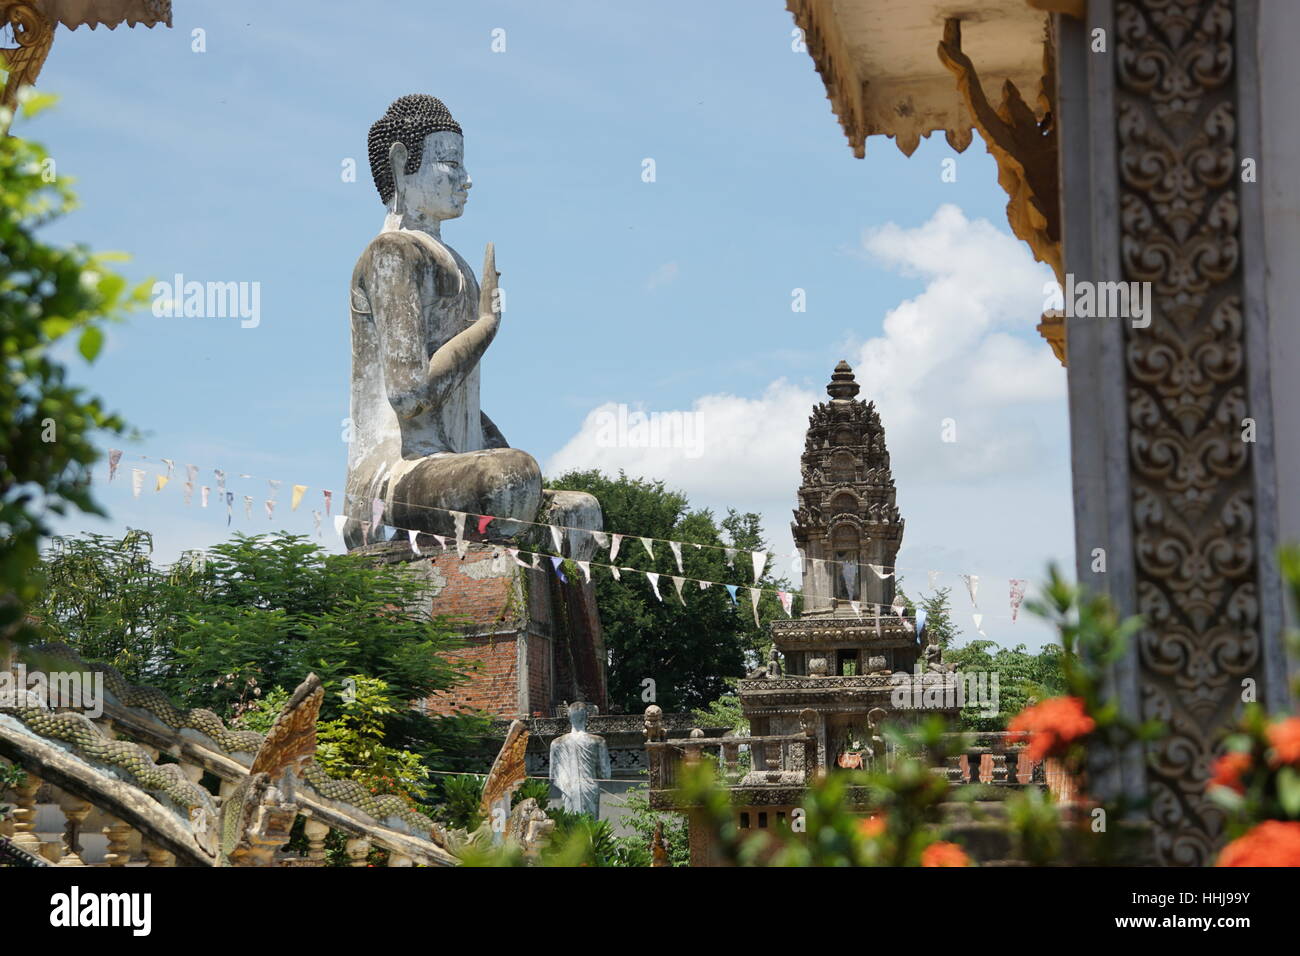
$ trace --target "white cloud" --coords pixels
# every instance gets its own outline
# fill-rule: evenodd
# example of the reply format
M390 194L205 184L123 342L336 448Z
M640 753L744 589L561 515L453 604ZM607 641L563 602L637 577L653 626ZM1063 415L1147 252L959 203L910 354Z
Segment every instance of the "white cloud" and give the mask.
M944 205L925 223L910 230L891 224L864 232L860 254L880 266L927 281L923 290L886 313L880 334L851 345L848 355L865 398L875 402L885 426L900 506L908 523L899 566L917 565L908 575L916 588L924 584L926 567L990 575L984 630L995 639L1038 643L1047 633L1007 621L1004 575L1040 579L1047 558L1067 561L1072 550L1065 376L1047 344L1031 333L1041 311L1043 284L1051 275L1018 240L984 220L969 221L956 206ZM799 459L811 406L827 396L782 380L772 382L758 398L705 394L690 405L703 451L692 456L687 448L635 447L600 431L617 406L594 408L575 435L546 464L546 474L591 467L659 479L687 493L693 505L758 511L774 547L786 553L792 546L788 528L799 478ZM956 421L956 443L941 441L943 419ZM963 594L953 593L960 614L971 611Z
M662 265L646 280L646 291L652 291L676 280L680 270L679 263L673 261Z

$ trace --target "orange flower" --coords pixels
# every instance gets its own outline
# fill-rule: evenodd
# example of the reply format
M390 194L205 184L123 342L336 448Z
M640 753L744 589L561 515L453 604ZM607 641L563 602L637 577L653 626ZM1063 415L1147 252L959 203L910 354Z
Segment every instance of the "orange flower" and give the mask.
M1238 752L1230 752L1218 758L1212 768L1212 776L1208 786L1223 786L1234 790L1239 793L1244 793L1245 788L1240 776L1251 768L1252 761L1249 754Z
M1287 822L1268 820L1259 824L1223 849L1217 861L1218 867L1300 867L1300 822Z
M866 817L859 821L858 828L861 835L869 839L875 838L884 834L886 829L886 819L882 816Z
M1085 712L1083 699L1075 697L1059 697L1048 699L1021 712L1008 725L1012 743L1030 737L1026 753L1029 760L1038 761L1047 757L1062 756L1071 744L1092 732L1096 722Z
M1268 739L1274 751L1274 766L1300 763L1300 717L1291 717L1269 726L1267 732Z
M921 867L965 867L970 865L971 861L961 847L954 843L948 842L936 842L926 847L921 856Z

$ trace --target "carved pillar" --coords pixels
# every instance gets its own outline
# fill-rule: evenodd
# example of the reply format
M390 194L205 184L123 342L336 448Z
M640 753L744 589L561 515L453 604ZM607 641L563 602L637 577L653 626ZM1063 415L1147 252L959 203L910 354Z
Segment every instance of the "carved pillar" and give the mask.
M371 840L365 837L347 839L346 846L346 853L349 858L351 867L365 867L367 863L367 857L371 847Z
M151 867L175 867L175 858L174 854L153 844L149 841L144 841L142 849Z
M1150 283L1149 325L1123 318L1070 318L1067 340L1079 580L1110 595L1122 614L1142 613L1148 625L1111 675L1112 689L1130 715L1163 720L1170 733L1148 753L1093 754L1089 772L1098 796L1148 797L1160 862L1197 865L1211 861L1222 836L1223 814L1204 797L1209 763L1240 708L1247 680L1270 710L1287 706L1280 584L1275 556L1277 517L1268 359L1268 316L1262 288L1262 261L1243 258L1259 228L1259 195L1241 178L1241 159L1259 155L1254 0L1091 0L1086 24L1057 15L1065 267L1076 281ZM1256 422L1256 442L1242 441L1245 418ZM1098 29L1106 39L1106 52L1093 52Z
M102 831L108 840L108 850L105 860L110 867L122 867L126 865L130 858L129 840L132 829L129 825L115 819L109 826L104 827Z
M36 794L43 783L40 779L28 772L22 783L12 789L16 797L15 808L12 813L14 821L12 843L31 853L39 855L41 844L34 832L36 811Z
M318 865L325 866L326 854L326 840L330 832L330 827L326 824L311 818L307 818L304 823L304 832L308 842L308 851L307 858Z
M92 808L91 804L83 800L64 794L59 803L66 820L66 825L64 838L69 853L79 855L85 851L80 842L81 829Z

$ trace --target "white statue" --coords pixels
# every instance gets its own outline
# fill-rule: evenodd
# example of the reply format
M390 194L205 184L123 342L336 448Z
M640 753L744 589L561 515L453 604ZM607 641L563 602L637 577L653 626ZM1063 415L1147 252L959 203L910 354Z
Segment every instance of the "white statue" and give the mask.
M556 738L550 746L550 778L561 793L563 809L569 812L586 813L599 820L600 789L598 781L610 778L612 771L608 748L603 737L587 732L588 706L582 702L575 702L567 709L572 731Z
M521 529L507 520L537 521L539 508L546 502L545 524L600 530L600 508L593 496L572 492L543 492L539 465L529 453L509 446L499 429L480 408L480 361L503 321L493 250L489 243L480 284L467 262L442 238L441 223L462 216L472 183L465 169L463 131L440 100L415 93L397 99L369 131L369 162L386 215L381 233L370 241L354 268L350 286L352 345L351 419L344 537L349 550L374 540L375 524L435 533L457 533L450 511L499 518L494 533L510 537ZM569 557L583 558L571 542Z

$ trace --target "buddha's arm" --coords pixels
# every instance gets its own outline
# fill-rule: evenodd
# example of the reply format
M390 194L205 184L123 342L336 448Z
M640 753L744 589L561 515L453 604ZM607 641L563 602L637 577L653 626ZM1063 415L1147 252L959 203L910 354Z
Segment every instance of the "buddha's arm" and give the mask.
M420 278L430 266L429 259L408 239L394 233L379 236L372 245L368 289L380 350L379 360L382 364L388 401L400 418L411 419L433 404L435 397L430 391L426 367L426 348L421 309Z
M497 273L495 267L493 243L487 243L480 288L479 319L448 341L433 355L428 364L428 377L431 388L439 398L470 368L477 364L497 333L500 323L500 314L496 307Z

